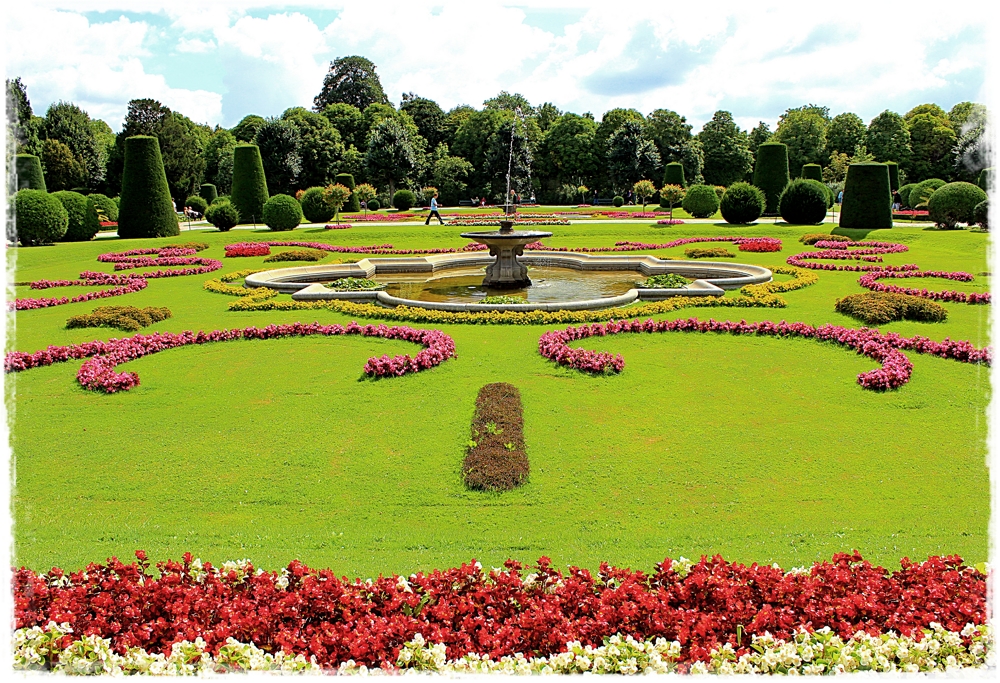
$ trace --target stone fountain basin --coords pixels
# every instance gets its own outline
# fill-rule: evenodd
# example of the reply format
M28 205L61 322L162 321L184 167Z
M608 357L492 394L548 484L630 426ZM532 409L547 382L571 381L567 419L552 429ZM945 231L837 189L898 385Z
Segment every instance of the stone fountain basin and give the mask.
M365 278L394 273L430 273L451 268L489 266L495 258L483 252L464 252L413 257L385 258L366 258L352 264L332 264L283 268L255 273L244 279L247 288L266 287L291 294L294 300L312 300L335 299L376 302L388 306L403 305L427 309L460 312L503 310L520 311L588 310L626 305L637 300L658 300L678 296L720 296L726 290L737 289L745 285L769 282L773 276L769 269L755 265L725 262L666 260L649 255L593 255L573 252L533 251L517 258L524 264L572 268L581 270L634 271L646 276L673 273L695 280L684 288L656 289L631 289L623 295L594 299L547 303L497 304L434 302L398 298L381 291L336 292L319 283L346 277Z

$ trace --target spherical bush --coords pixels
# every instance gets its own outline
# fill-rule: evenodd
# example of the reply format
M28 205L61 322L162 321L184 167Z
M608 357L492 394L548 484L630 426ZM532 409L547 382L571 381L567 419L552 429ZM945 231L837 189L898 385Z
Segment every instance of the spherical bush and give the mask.
M973 216L975 223L985 230L989 229L988 223L989 203L988 199L977 204L973 212Z
M613 199L613 204L615 207L619 207L623 206L624 202L624 198L621 196L615 196Z
M18 192L15 198L16 219L15 224L17 238L23 246L30 246L51 243L61 238L68 229L69 217L67 211L59 199L42 190L25 189Z
M227 199L219 197L207 209L205 215L206 220L223 232L228 231L240 222L240 214L234 205Z
M75 241L89 241L96 235L100 228L100 223L95 205L90 198L79 193L70 191L60 191L51 194L61 202L68 214L68 225L65 234L59 239L64 242Z
M909 205L916 210L918 204L925 203L933 193L935 191L946 184L944 180L933 178L922 181L914 185L911 189L908 195Z
M300 201L303 214L309 223L324 223L328 221L333 217L335 212L333 207L326 200L326 196L322 187L311 187L305 191Z
M825 186L815 180L809 179L798 179L789 183L781 195L779 202L779 211L781 216L788 224L813 225L821 223L826 218L828 192Z
M96 193L89 195L89 198L94 204L98 214L105 216L108 221L116 222L118 218L118 204L112 199L103 194Z
M689 187L682 203L682 207L687 213L696 218L707 218L715 214L719 210L720 201L714 187L702 184Z
M897 189L900 196L901 207L909 207L909 197L911 190L917 185L913 183L909 183L911 184L906 184Z
M975 222L974 212L977 205L987 199L986 193L976 185L966 182L953 182L942 186L933 193L928 202L928 209L930 217L939 227L954 228L960 223L971 224Z
M292 230L300 224L302 217L302 211L301 206L295 198L285 194L278 194L269 198L263 207L262 214L263 222L273 231L285 231Z
M208 207L208 203L205 198L199 195L194 195L189 197L185 201L185 206L200 214L204 215Z
M758 188L746 182L738 182L729 186L722 198L720 207L723 218L729 224L751 224L763 214L766 204L765 194Z
M415 194L411 190L402 189L395 192L392 198L392 204L398 211L406 211L413 207L416 202Z
M377 199L370 199L366 205L368 210L377 211L382 207Z

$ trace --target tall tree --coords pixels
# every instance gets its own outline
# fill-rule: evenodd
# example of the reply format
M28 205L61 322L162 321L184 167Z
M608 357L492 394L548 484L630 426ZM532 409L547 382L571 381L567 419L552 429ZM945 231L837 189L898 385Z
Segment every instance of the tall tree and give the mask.
M339 132L343 143L347 147L353 146L358 149L364 149L367 130L361 110L350 104L337 103L326 106L321 112Z
M522 115L527 116L534 115L534 109L528 100L522 95L518 93L512 94L503 89L498 95L483 102L484 109L491 110L504 110L513 112L520 107Z
M86 183L88 177L86 168L81 161L65 143L55 139L45 139L42 144L41 162L44 170L46 189L51 192L73 189Z
M46 114L43 129L44 138L59 141L67 145L73 154L83 165L86 170L86 183L95 187L105 178L106 164L102 164L102 150L92 127L89 115L75 104L61 101L50 106Z
M607 159L609 175L616 191L624 190L630 187L639 180L652 178L662 165L659 154L654 144L645 137L643 127L639 122L633 120L624 122L610 137L607 144Z
M321 91L314 99L314 110L321 112L330 104L341 103L353 105L362 111L373 103L389 103L383 89L374 63L362 56L348 56L339 58L330 63L329 70L325 77Z
M612 134L628 121L633 121L639 123L640 125L645 123L645 119L641 113L634 109L629 109L615 108L604 113L602 119L597 128L595 139L595 143L597 147L597 152L601 157L606 158L608 140Z
M39 135L42 119L34 116L25 85L21 81L20 76L12 80L6 79L6 98L8 159L15 153L31 154L37 156L41 155L41 144Z
M440 193L442 204L456 204L467 195L467 180L472 169L472 165L460 157L446 155L435 159L432 176L434 187L437 187Z
M203 154L205 161L205 180L216 185L218 193L222 195L228 195L231 191L234 150L238 140L229 130L222 128L217 128L212 134L205 146Z
M291 122L298 128L300 140L300 152L302 168L298 183L299 187L325 186L333 182L345 150L340 133L325 116L298 107L286 111L281 117Z
M265 119L260 116L251 114L246 116L235 126L230 131L238 143L251 143L260 129L265 123Z
M473 107L466 105L459 105L450 110L447 114L442 126L444 136L442 141L450 147L454 146L457 133L459 128L464 121L476 111Z
M926 103L915 106L905 114L903 118L908 123L915 117L921 114L928 114L948 121L948 114L939 105L932 103Z
M164 167L171 195L181 206L187 197L197 192L203 180L205 167L204 149L210 137L211 131L207 126L197 124L187 117L177 112L170 112L164 119L155 134L159 141Z
M793 176L797 176L804 164L813 163L824 165L829 161L826 155L827 138L826 131L829 120L822 115L823 108L811 105L787 110L780 119L772 141L784 143L788 148L788 156L789 168Z
M597 125L594 121L572 113L566 113L559 117L551 126L540 144L537 159L539 171L547 182L549 190L553 190L563 184L578 186L582 184L595 184L593 180L599 172L600 160L596 153L595 140Z
M425 138L431 148L436 148L438 144L445 142L445 135L444 124L446 115L439 105L432 100L416 96L411 93L403 94L403 99L400 110L408 114L413 120L421 136Z
M532 189L529 182L536 144L539 134L537 123L534 119L519 119L509 110L498 110L502 117L502 123L487 141L485 170L494 197L506 193L508 170L510 174L510 189L520 194L528 194Z
M828 156L835 152L839 152L851 154L858 147L866 144L866 137L867 129L862 119L854 113L846 112L833 117L827 130L827 141L826 152Z
M256 134L254 142L259 148L269 194L292 194L297 186L302 169L302 161L300 151L301 140L298 128L290 121L277 118L269 118Z
M368 177L380 186L387 187L391 196L395 192L397 184L405 182L416 170L417 160L412 141L406 128L396 118L387 118L378 123L370 133L368 141L368 147L365 158L365 164Z
M910 135L911 156L908 163L903 167L910 182L918 182L931 178L939 178L947 181L952 177L955 165L954 150L956 139L955 132L946 118L929 113L919 113L909 119L907 125Z
M546 102L536 108L536 116L540 130L545 134L563 113L551 102Z
M726 186L744 179L753 166L753 157L751 153L747 134L736 125L730 112L720 110L715 113L710 121L706 122L698 136L704 151L704 179L707 184Z
M116 136L114 149L110 150L107 166L105 180L101 187L103 193L112 196L118 195L122 188L122 174L124 163L124 155L125 141L128 137L139 135L156 136L164 118L172 111L154 99L146 98L132 99L128 104L128 110L121 130Z
M656 147L663 165L673 162L681 162L684 166L685 177L696 183L701 181L703 162L703 153L700 145L695 142L691 132L692 126L686 122L686 118L671 110L656 109L646 118L644 132L646 137L652 141ZM662 175L662 168L658 168L655 174L658 179Z
M748 137L751 153L756 157L758 147L762 144L770 140L772 133L767 123L763 121L759 121L758 125L751 130Z
M506 125L507 118L501 110L474 111L463 120L456 132L454 144L449 147L454 153L470 162L473 167L469 182L470 190L474 194L489 195L491 191L491 179L486 159L490 139L502 126Z
M963 101L954 105L947 115L947 117L957 132L960 130L976 109L984 106L979 104L968 101Z
M869 124L866 134L866 148L878 162L894 161L904 168L909 161L911 151L909 130L903 117L893 111L885 110L874 118ZM853 154L853 150L844 150L848 154Z

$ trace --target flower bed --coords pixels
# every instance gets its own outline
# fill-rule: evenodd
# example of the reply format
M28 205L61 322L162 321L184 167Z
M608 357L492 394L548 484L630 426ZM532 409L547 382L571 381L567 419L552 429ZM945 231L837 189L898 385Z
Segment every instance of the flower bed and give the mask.
M810 233L802 235L799 239L799 242L811 246L820 241L835 242L852 242L851 238L843 235L826 233Z
M92 313L69 317L66 323L66 328L107 327L118 329L124 331L137 331L142 328L172 317L171 311L164 307L148 307L141 309L130 306L106 306L95 308Z
M687 248L684 253L687 258L695 259L708 258L735 258L736 254L732 253L728 249L721 247L714 247L710 248Z
M327 253L323 251L312 249L294 249L270 255L263 260L264 263L275 262L301 261L310 262L316 262L326 258Z
M294 324L270 325L264 328L251 327L203 332L160 333L62 346L52 346L34 353L10 352L5 355L5 372L17 372L73 359L88 358L81 366L77 374L78 381L85 389L110 393L128 390L139 384L139 376L134 372L117 373L114 368L120 364L162 351L187 345L248 339L271 339L298 336L322 335L326 336L353 335L408 341L423 345L425 349L412 358L408 355L374 357L369 358L364 368L365 374L375 377L396 376L431 368L456 355L453 338L437 330L417 330L412 328L360 325L353 321L347 325Z
M908 246L896 243L869 241L860 242L829 240L819 240L813 244L822 251L798 253L785 261L790 265L802 268L835 271L851 271L858 272L880 270L898 271L919 270L918 265L908 264L897 266L881 266L883 254L908 252ZM861 265L841 265L810 262L805 259L844 260L855 260L869 262Z
M991 365L991 348L977 349L969 342L946 340L938 343L921 336L906 338L894 333L884 334L869 328L852 329L828 324L818 327L802 323L707 321L691 318L657 322L652 320L610 321L605 324L593 324L547 332L539 339L539 351L541 355L561 365L591 373L620 372L624 369L624 360L620 354L571 348L568 343L576 340L623 333L708 332L723 334L768 336L782 338L806 338L832 342L851 349L881 364L882 368L858 374L857 382L866 389L881 391L897 388L908 382L912 373L912 363L900 350L908 350L974 364Z
M457 218L449 221L450 225L460 226L485 227L498 227L503 217L489 218ZM518 216L514 219L515 229L519 226L532 225L570 225L569 220L555 217L529 218Z
M667 212L648 212L638 211L634 212L624 211L595 211L592 215L615 219L630 218L650 219L662 216Z
M266 244L240 243L230 244L225 246L225 256L229 258L266 256L271 254L270 247Z
M968 293L951 290L939 291L930 291L925 288L921 289L903 287L877 282L882 279L923 278L930 277L966 282L972 281L974 277L967 272L927 271L910 270L904 271L891 271L885 270L867 273L861 276L858 281L861 286L876 292L885 292L912 296L935 300L973 304L988 304L992 301L990 293Z
M324 229L329 230L338 230L349 229L353 226L350 224L335 223L337 224L328 224L324 226Z
M220 269L223 265L219 260L192 256L198 250L182 245L158 248L140 249L102 254L97 257L98 262L113 263L115 271L162 266L197 266L193 268L184 268L177 270L161 270L139 274L139 276L148 279L205 273Z
M900 320L910 320L928 322L943 322L947 317L947 309L940 305L922 298L903 294L884 292L866 292L847 296L836 301L835 310L855 318L867 324L878 325Z
M781 239L766 237L719 236L704 237L680 238L669 242L661 243L649 243L630 241L617 241L613 247L579 247L575 248L561 247L549 247L539 242L530 243L525 246L525 250L541 250L588 253L617 252L623 252L667 249L688 244L718 242L728 242L739 246L741 251L781 251ZM744 250L742 245L750 242L751 248Z
M525 483L529 473L529 464L525 450L522 405L518 388L508 383L492 383L482 387L477 395L470 439L462 467L462 474L465 485L472 489L490 491L500 491L511 490Z
M362 278L347 277L335 280L325 285L328 288L337 291L371 291L383 289L385 285L370 279Z
M382 214L373 212L366 214L358 214L350 216L351 222L390 222L406 220L416 218L416 214L410 213L388 213Z
M137 274L131 274L122 276L86 271L80 275L80 280L60 280L56 281L40 280L29 283L30 289L46 289L54 287L73 286L102 286L113 285L112 288L89 292L73 297L47 298L18 298L13 301L8 302L8 310L30 310L117 296L141 291L148 286L147 280Z
M183 663L195 664L201 651L231 666L247 662L232 655L242 650L229 639L258 647L283 662L300 655L315 659L314 666L439 668L442 662L477 655L467 664L489 659L547 657L563 662L560 667L580 667L584 660L559 654L614 644L638 656L628 638L651 643L660 656L681 665L681 671L736 662L745 656L757 666L796 662L794 657L763 658L761 649L779 648L776 638L795 643L796 650L815 640L832 644L834 652L816 650L814 658L836 668L827 658L843 648L832 638L882 641L892 633L937 647L915 648L912 656L950 655L974 654L982 660L985 630L969 625L986 621L986 575L952 555L914 563L905 558L896 572L873 566L857 554L836 553L830 561L786 572L777 566L730 563L717 556L694 562L666 559L647 573L602 565L597 573L574 567L560 573L544 556L532 567L508 560L501 569L486 571L476 562L449 569L369 580L338 578L331 570L313 570L295 560L280 572L262 572L247 561L225 563L218 568L185 555L183 562L160 562L155 573L140 550L137 563L125 564L114 558L70 574L56 568L42 575L23 568L13 573L17 660L24 666L50 667L80 634L110 641L91 644L123 657L134 647L178 661L177 647L194 655ZM878 652L910 661L894 644ZM855 666L872 666L860 657Z
M667 219L661 219L656 222L657 225L679 225L684 224L684 221L679 219L673 219L669 218Z
M232 248L239 250L257 248L267 248L270 254L269 247L288 246L301 247L321 250L326 252L360 254L387 255L434 254L482 251L488 249L484 244L471 243L461 248L404 249L395 249L391 243L386 243L378 245L356 246L341 246L318 242L290 241L269 241L267 242L250 242L236 243L226 247L227 251ZM249 255L264 255L262 254L245 254Z

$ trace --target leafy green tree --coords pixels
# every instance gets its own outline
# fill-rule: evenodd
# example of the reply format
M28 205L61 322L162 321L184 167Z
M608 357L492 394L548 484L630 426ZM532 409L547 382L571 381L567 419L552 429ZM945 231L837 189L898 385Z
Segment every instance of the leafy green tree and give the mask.
M83 185L87 180L87 170L82 162L67 145L58 140L52 139L43 140L41 160L44 171L46 189L51 192L71 189Z
M671 162L680 162L684 167L685 175L696 183L700 182L704 160L700 144L695 141L691 133L692 126L686 122L686 118L671 110L656 109L645 120L645 134L655 145L664 165ZM657 169L657 174L662 176L661 169Z
M451 205L456 204L467 195L467 181L473 169L472 164L460 157L452 156L445 156L435 160L433 168L433 176L434 186L439 189L442 203Z
M707 184L725 186L744 179L753 166L754 157L750 150L748 136L735 123L730 112L720 110L715 113L712 119L705 124L698 137L704 151L704 180Z
M595 136L595 142L598 156L603 159L607 159L608 141L612 134L628 121L633 121L640 124L645 124L645 119L641 113L634 109L615 108L604 113L601 121L598 125Z
M266 179L269 195L284 194L293 194L302 172L302 160L300 150L301 138L297 126L290 121L277 118L269 118L257 133L253 142L259 149Z
M346 202L350 199L351 193L351 189L340 183L328 185L323 192L327 203L334 208L334 219L335 223L339 223L339 213Z
M827 137L826 132L828 121L812 106L804 108L789 109L781 117L774 135L771 141L784 143L788 148L789 167L797 175L803 165L807 163L826 164L828 160L826 156Z
M607 158L609 175L616 189L627 188L643 178L652 176L662 165L659 154L654 144L644 136L643 126L638 122L633 120L625 123L612 134L608 141L608 149Z
M857 146L866 144L866 137L867 129L862 119L854 113L846 112L837 115L831 121L826 133L827 140L826 151L827 155L831 155L835 152L842 152L851 153Z
M351 104L362 111L374 103L388 104L388 100L383 89L374 63L362 56L349 56L339 58L330 63L329 70L325 77L321 91L314 99L314 109L320 113L329 105L339 103Z
M749 141L751 153L756 157L757 150L760 145L770 140L772 133L767 123L763 121L759 121L758 125L749 132Z
M445 141L446 132L444 127L446 115L437 103L432 100L416 96L412 93L403 94L403 99L400 109L411 117L420 135L427 140L428 145L432 148Z
M376 198L377 194L376 188L369 184L365 183L361 183L356 186L354 190L354 194L365 209L365 214L367 214L367 205L369 201Z
M264 125L266 121L263 117L251 114L246 116L234 127L230 131L235 138L237 142L251 143L260 129Z
M974 103L970 101L964 101L954 105L951 110L947 113L947 117L957 132L961 130L962 126L965 124L972 114L977 108L984 107L980 104Z
M491 134L486 143L485 166L484 170L493 196L506 193L508 169L510 173L510 191L523 194L531 191L528 181L540 132L534 119L517 120L514 113L508 110L496 110L501 116L501 125Z
M40 156L41 152L41 145L39 134L42 121L41 117L35 117L28 97L26 87L21 81L20 76L12 80L6 79L6 105L8 114L7 143L8 147L7 154L8 159L16 153Z
M455 107L448 112L442 125L443 134L444 136L442 141L450 147L454 147L457 133L459 128L463 122L477 111L472 107L467 105L460 105Z
M672 210L673 206L682 202L686 194L686 190L679 185L665 185L659 190L661 206L668 206L669 218L672 219Z
M536 118L540 129L543 133L547 132L556 121L562 116L562 112L552 102L546 102L536 108Z
M107 166L115 145L115 135L111 128L105 121L98 119L91 119L90 124L92 132L97 143L99 162L100 167L106 170Z
M343 144L347 147L353 146L359 149L364 149L367 130L361 110L352 105L343 103L336 103L326 106L322 111L322 115L326 117L332 125L340 133Z
M454 144L450 145L452 151L472 164L473 168L469 181L470 190L476 194L489 194L491 182L490 174L487 165L487 153L490 140L501 127L505 126L509 116L498 110L474 111L464 118L456 133Z
M222 128L217 128L206 143L203 155L205 159L205 179L216 186L219 193L223 195L227 195L231 192L233 160L233 153L238 140L229 130Z
M566 183L577 184L594 181L600 169L600 163L595 144L597 125L594 121L572 113L566 113L559 117L550 127L539 146L537 162L540 173L547 178L552 187Z
M951 179L955 164L954 148L957 140L954 130L946 119L931 113L919 113L908 120L910 136L911 155L908 164L902 165L910 182L917 182L929 178Z
M417 157L410 135L404 126L395 118L387 118L376 125L369 135L365 163L368 176L378 184L388 187L390 195L395 193L396 185L409 179L416 169Z
M523 116L528 116L534 114L534 109L528 100L522 95L518 93L512 94L503 89L498 95L483 102L484 109L491 110L497 110L513 112L520 107Z
M648 198L655 194L657 190L654 184L649 179L644 179L637 182L633 185L633 191L636 197L640 199L642 203L642 208L644 212L645 210Z
M156 133L160 145L163 162L171 194L180 207L186 197L197 193L203 180L205 168L204 149L210 137L210 128L197 124L187 117L177 112L172 112L163 119L161 127Z
M885 110L873 119L869 124L866 134L866 147L878 162L895 161L903 168L909 161L911 152L910 133L904 118L897 113ZM848 153L854 150L844 150Z
M932 103L925 103L914 107L905 114L903 118L909 124L915 116L926 114L948 121L948 114L939 105Z
M325 116L299 107L285 111L281 118L294 124L298 130L300 141L301 172L297 182L300 187L323 186L329 184L335 177L345 150L340 133Z
M83 165L86 171L85 184L96 186L104 179L106 167L102 162L102 150L92 127L90 116L76 105L68 102L61 101L50 106L45 117L42 134L45 139L57 140L67 145L74 155Z
M343 155L338 169L338 173L348 173L354 176L358 180L367 180L365 164L365 154L352 145L346 149Z

